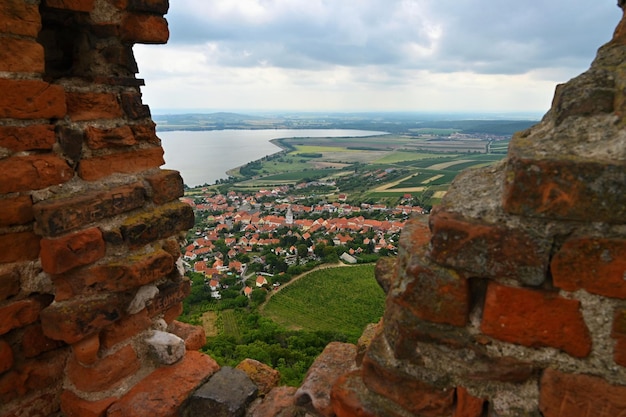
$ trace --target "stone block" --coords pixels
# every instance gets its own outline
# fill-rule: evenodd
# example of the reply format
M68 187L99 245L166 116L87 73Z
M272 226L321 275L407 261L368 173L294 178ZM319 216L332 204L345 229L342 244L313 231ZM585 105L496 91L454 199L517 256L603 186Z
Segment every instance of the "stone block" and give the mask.
M121 147L127 147L137 144L137 141L130 126L126 125L109 129L102 129L91 126L89 126L86 130L87 145L92 149L97 149Z
M330 417L332 414L332 408L330 392L332 386L341 375L356 369L356 346L351 344L336 342L331 342L323 351L314 362L307 372L302 384L296 393L296 403L302 405L309 403L322 415Z
M163 149L159 147L140 149L135 151L119 152L106 155L83 159L80 164L78 170L80 177L88 181L94 181L117 173L124 174L130 174L158 167L164 164L163 153Z
M430 217L432 233L431 248L428 256L436 263L465 271L472 276L493 278L510 277L528 285L539 285L544 282L548 265L551 241L545 238L533 237L521 230L507 227L501 224L491 224L468 218L459 213L449 212L444 209L435 209Z
M74 172L64 160L54 155L34 154L33 155L15 156L0 160L0 172L3 172L3 180L0 184L0 194L6 194L16 192L37 190L54 185L62 184L70 180L74 177Z
M122 117L122 110L120 104L116 95L111 93L75 92L66 92L67 112L73 122L103 119L113 119Z
M194 390L214 374L219 368L218 364L210 357L198 352L192 351L187 353L182 360L171 366L158 368L134 386L131 390L108 409L107 417L125 417L129 416L140 417L177 417L181 416L180 408Z
M32 260L37 259L40 251L39 247L41 238L32 232L17 232L17 233L0 234L0 263L8 263Z
M66 198L60 198L38 202L33 208L36 221L36 230L43 235L55 237L117 215L142 207L145 202L145 188L139 183L116 187L103 191L86 192Z
M154 44L165 44L169 38L169 30L167 22L163 17L149 14L128 13L123 19L120 30L120 36L122 41L131 43Z
M568 374L549 368L544 371L540 384L540 390L539 408L544 417L580 417L603 416L620 416L626 414L626 386L618 385L612 385L603 379L598 377L578 374Z
M593 238L589 237L585 238L580 237L567 240L554 256L551 263L551 269L554 285L568 291L575 291L583 289L591 293L613 298L626 299L626 243L626 239Z
M136 248L172 236L181 231L187 230L193 227L195 218L191 207L181 202L176 201L154 208L154 209L132 217L126 220L120 228L125 241L132 248Z
M39 125L23 126L0 126L0 147L6 148L14 152L41 150L51 150L55 142L55 133L53 125L45 124Z
M164 365L170 365L176 363L185 356L185 341L177 335L162 331L154 331L150 337L146 339L146 343L152 356L156 359L157 363Z
M30 298L11 302L0 307L0 317L4 318L0 322L0 335L5 334L14 329L26 326L36 321L46 301L42 298Z
M72 357L69 359L65 373L71 382L78 390L91 393L110 390L119 387L124 379L134 374L140 369L141 365L137 354L132 346L128 345L104 357L99 360L92 365L87 366L82 364Z
M204 328L201 326L197 326L173 320L169 325L167 330L183 339L185 342L185 346L187 350L198 350L206 344L206 336Z
M0 118L29 119L62 119L66 113L65 93L62 87L57 85L52 85L42 81L32 80L22 80L0 79L0 91L2 91L2 95L0 95Z
M70 234L57 238L45 238L41 240L41 250L40 257L43 270L51 274L58 274L66 272L76 267L90 264L104 257L105 253L105 243L103 239L101 231L96 227Z
M491 281L488 286L484 307L481 329L483 333L503 341L530 347L551 347L562 350L572 356L580 358L587 357L591 351L592 344L589 331L583 319L579 301L560 297L555 293L519 288L507 287Z
M5 372L11 369L13 365L14 357L13 351L10 345L5 341L0 339L0 375Z
M30 196L25 195L4 199L2 202L3 207L0 213L0 227L3 227L26 224L34 220L32 206L33 205Z
M257 387L248 377L244 371L227 367L223 367L218 371L207 382L195 391L181 410L182 417L190 417L202 415L206 415L224 417L244 417L247 405L257 396Z
M184 194L183 180L178 171L170 170L163 170L157 174L146 177L146 179L150 184L152 191L151 197L155 204L163 204L177 199L183 196Z
M20 275L18 270L16 267L8 265L0 265L0 301L3 301L14 295L18 294L20 290Z
M0 71L7 72L38 73L40 74L44 72L44 51L42 45L33 40L3 37L2 42L3 46L0 50Z
M257 387L259 396L264 396L277 387L280 380L280 372L254 359L245 359L239 363L236 368L244 372ZM293 403L294 399L295 389L291 393L291 402Z
M0 2L0 19L3 23L0 27L0 33L4 33L25 36L35 38L41 29L41 17L40 19L38 4L14 0Z
M43 330L46 336L55 340L62 340L69 344L75 343L99 331L123 317L125 309L129 301L128 296L121 294L113 294L109 293L89 298L76 298L66 301L53 303L42 311L40 316Z
M105 417L107 409L118 399L114 397L110 397L99 400L93 401L81 398L71 391L65 390L60 394L61 410L66 417Z

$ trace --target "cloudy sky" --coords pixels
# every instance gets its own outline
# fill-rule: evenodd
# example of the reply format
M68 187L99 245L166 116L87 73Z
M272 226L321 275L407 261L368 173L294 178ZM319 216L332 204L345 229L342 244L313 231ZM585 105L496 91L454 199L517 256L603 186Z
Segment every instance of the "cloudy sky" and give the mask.
M135 52L140 70L139 77L145 78L144 99L154 112L199 110L208 111L282 110L303 111L394 111L535 112L541 115L549 108L555 86L588 69L598 47L610 39L621 14L615 0L207 0L171 0L168 16L171 34L169 44L154 46L136 45Z

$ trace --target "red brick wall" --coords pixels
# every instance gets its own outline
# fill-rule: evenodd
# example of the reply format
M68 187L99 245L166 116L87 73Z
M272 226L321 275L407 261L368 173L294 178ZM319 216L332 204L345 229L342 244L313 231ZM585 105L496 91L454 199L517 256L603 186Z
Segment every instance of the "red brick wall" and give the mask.
M188 293L189 284L175 266L179 256L177 236L193 225L192 209L178 201L184 187L178 172L162 170L163 152L147 107L143 104L132 49L134 43L165 43L169 36L166 19L168 0L4 0L0 1L0 239L0 417L35 415L101 416L138 382L149 380L152 371L160 366L149 354L143 339L155 328L179 315L181 299ZM214 361L205 370L188 372L189 364L170 368L172 373L189 374L185 392L179 392L179 401L214 369ZM128 309L140 288L150 286L156 288L139 308ZM173 410L180 404L164 401L162 406Z

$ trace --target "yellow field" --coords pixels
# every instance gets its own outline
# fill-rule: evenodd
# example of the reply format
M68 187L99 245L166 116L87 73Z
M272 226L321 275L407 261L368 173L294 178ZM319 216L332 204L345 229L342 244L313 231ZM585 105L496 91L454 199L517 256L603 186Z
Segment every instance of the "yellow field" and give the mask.
M320 146L296 145L295 146L296 150L290 154L309 153L313 153L334 152L349 152L352 150L349 150L344 147Z

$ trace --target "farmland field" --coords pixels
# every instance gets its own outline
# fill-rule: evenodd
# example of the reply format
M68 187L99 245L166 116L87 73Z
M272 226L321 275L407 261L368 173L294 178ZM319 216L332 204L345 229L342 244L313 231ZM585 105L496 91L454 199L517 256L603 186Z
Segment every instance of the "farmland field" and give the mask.
M314 272L286 287L270 299L264 309L263 314L279 324L291 329L338 331L344 333L354 342L360 335L367 324L378 321L383 313L385 295L374 279L374 264L349 267L325 269Z

